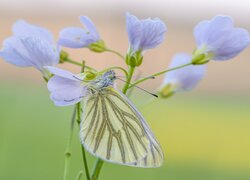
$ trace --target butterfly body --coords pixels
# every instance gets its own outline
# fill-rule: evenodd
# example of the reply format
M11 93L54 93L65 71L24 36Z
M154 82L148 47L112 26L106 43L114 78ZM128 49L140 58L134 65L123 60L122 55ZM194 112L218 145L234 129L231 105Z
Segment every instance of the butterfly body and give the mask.
M108 87L110 86L111 88L114 84L114 80L116 79L115 74L116 73L112 70L106 72L105 73L98 77L94 80L90 81L89 86L90 88L95 89L98 91L101 91L103 88Z

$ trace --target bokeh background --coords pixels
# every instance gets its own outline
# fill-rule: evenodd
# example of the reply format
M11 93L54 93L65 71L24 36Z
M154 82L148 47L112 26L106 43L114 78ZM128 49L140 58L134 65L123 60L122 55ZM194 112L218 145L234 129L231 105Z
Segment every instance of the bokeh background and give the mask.
M105 163L100 179L107 180L113 179L126 180L142 179L181 180L250 180L250 174L250 51L249 47L235 59L224 62L209 62L206 76L196 89L191 92L178 94L168 99L161 99L148 103L153 97L136 90L132 98L147 120L161 143L166 157L163 167L155 169L141 169L122 166ZM87 15L94 21L107 46L125 54L128 47L128 42L125 27L125 12L129 11L141 18L154 17L159 17L166 22L168 29L166 40L161 46L146 53L143 64L137 71L145 75L165 69L169 63L173 55L179 52L192 52L195 46L192 29L200 20L209 19L218 14L227 14L233 17L237 26L242 26L249 30L250 1L244 0L114 0L0 0L0 41L11 35L11 26L18 19L22 18L31 23L49 28L57 38L59 32L63 27L72 26L82 26L78 20L78 15ZM31 68L19 68L9 64L0 59L0 180L56 180L62 179L64 160L64 151L69 131L70 120L72 107L58 108L50 100L46 85L38 72ZM86 49L73 50L65 49L69 52L71 57L77 61L86 60L87 64L100 70L112 65L124 66L118 57L109 53L95 54ZM72 160L70 172L71 179L75 179L78 172L84 168L81 159L79 139L76 126L72 152ZM142 87L153 92L161 84L162 76L154 80L141 84ZM76 73L80 70L72 65L59 65ZM93 157L87 155L91 165L93 164Z

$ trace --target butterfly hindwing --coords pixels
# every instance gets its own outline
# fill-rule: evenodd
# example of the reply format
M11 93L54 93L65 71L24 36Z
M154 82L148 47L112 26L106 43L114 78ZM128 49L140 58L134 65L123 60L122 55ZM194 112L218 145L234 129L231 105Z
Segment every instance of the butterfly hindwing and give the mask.
M92 89L91 93L87 97L84 105L81 125L80 136L82 143L87 150L94 155L109 162L141 167L154 167L161 163L163 158L160 146L141 115L127 98L112 87L106 87L98 91Z
M142 123L148 139L149 139L150 144L148 148L148 154L141 160L133 164L133 166L139 167L150 168L155 167L159 167L162 165L164 158L164 156L161 147L159 143L155 137L153 133L150 129L149 126L142 116L139 112L126 96L124 94L120 94L123 98L127 100L127 101L134 110L135 111L139 113L137 114L141 120Z

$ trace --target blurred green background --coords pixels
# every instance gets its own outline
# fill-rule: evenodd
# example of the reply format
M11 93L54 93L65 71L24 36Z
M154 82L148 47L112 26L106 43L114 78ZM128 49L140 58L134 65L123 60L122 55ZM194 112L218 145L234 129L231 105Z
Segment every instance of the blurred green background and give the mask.
M165 162L163 167L154 169L142 169L116 165L105 163L99 180L108 180L112 179L127 180L143 179L148 180L156 179L163 180L250 180L250 174L250 69L250 52L249 47L235 59L225 62L209 62L206 76L196 89L191 92L178 94L170 99L160 99L147 104L153 98L137 90L132 98L147 120L160 142L165 154ZM137 72L147 75L166 68L174 54L180 52L187 52L191 53L195 46L192 30L196 23L204 19L209 19L218 14L232 15L237 25L250 29L250 25L248 20L250 1L240 0L236 1L230 0L184 0L167 1L161 0L123 0L119 1L113 0L89 0L36 0L0 0L0 41L11 35L11 25L18 19L23 18L29 22L49 28L57 39L59 30L67 26L81 26L77 19L78 15L88 15L94 21L107 45L112 48L124 54L127 50L128 44L125 28L124 12L129 11L142 18L151 17L159 17L166 22L168 29L166 41L159 47L146 53L143 64ZM56 107L50 99L46 85L37 71L30 68L20 68L12 66L0 59L0 180L62 180L64 161L64 153L68 136L72 107ZM108 53L94 54L85 49L75 50L66 49L70 54L72 58L78 61L85 59L88 65L93 66L100 70L112 65L126 66L113 55ZM78 172L83 169L78 133L76 126L74 137L70 174L71 180L75 179ZM161 84L162 76L154 80L141 84L141 87L153 92ZM77 73L80 69L71 65L63 65L62 67ZM95 159L88 155L91 166Z

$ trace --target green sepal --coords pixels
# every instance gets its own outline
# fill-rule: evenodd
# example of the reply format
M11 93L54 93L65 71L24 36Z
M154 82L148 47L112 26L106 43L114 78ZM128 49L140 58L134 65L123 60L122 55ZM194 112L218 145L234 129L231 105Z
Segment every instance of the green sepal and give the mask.
M142 64L143 60L143 56L141 56L138 60L136 66L140 66Z
M126 54L125 60L127 65L129 65L129 61L130 57L129 54Z
M168 84L166 85L160 89L159 94L160 97L163 98L168 98L174 95L175 94L174 87L176 87L172 84Z
M135 57L133 56L129 58L128 62L129 64L128 65L132 67L135 67L137 65L137 61Z
M100 53L100 52L104 52L106 49L106 48L105 44L103 40L99 40L101 41L98 41L89 45L88 48L92 51Z

